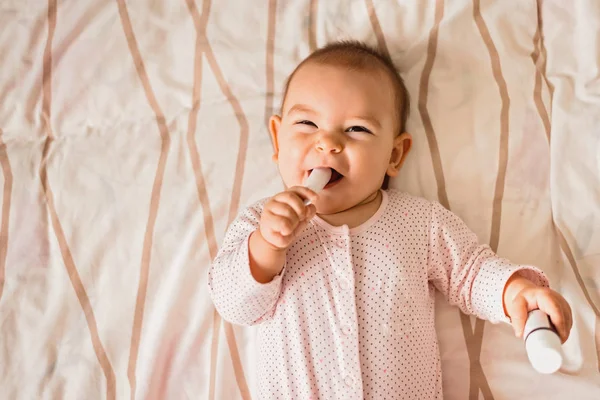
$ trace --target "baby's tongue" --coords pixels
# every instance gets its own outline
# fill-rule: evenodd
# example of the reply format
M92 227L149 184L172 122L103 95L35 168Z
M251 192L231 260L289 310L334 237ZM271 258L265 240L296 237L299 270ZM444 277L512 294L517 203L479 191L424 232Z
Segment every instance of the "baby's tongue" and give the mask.
M329 183L334 182L339 180L344 177L341 174L335 170L332 170L332 175L329 181Z

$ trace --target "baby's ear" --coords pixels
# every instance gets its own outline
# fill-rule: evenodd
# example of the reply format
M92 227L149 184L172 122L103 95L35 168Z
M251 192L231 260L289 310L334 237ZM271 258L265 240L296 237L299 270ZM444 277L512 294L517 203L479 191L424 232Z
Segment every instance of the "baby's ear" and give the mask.
M269 130L273 147L274 153L272 156L272 160L275 162L278 162L279 146L278 137L280 129L281 123L281 117L277 115L272 115L269 120Z
M406 157L412 146L412 136L408 133L405 132L397 136L394 140L391 156L387 171L386 171L389 176L393 177L397 175Z

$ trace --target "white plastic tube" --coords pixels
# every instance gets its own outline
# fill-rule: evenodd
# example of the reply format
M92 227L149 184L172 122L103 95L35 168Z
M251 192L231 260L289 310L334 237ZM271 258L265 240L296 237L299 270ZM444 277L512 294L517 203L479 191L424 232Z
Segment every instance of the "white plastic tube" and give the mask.
M529 312L523 335L527 354L531 364L539 372L545 374L551 374L557 371L561 367L563 360L561 342L560 338L550 320L546 314L540 310L534 310Z
M329 181L331 177L332 172L330 168L314 168L310 174L304 182L304 186L312 190L317 193L321 191L326 186ZM305 206L311 204L310 200L306 199L304 202Z

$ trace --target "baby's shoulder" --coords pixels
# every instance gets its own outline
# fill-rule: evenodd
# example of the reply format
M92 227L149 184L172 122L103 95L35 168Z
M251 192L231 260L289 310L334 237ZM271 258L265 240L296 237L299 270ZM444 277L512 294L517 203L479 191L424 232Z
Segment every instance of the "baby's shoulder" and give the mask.
M387 189L389 208L392 210L399 210L417 212L422 212L426 214L429 214L434 203L436 203L422 197L409 194L396 189Z
M397 219L399 218L405 220L407 216L409 221L415 222L420 221L430 224L437 224L441 223L448 224L456 224L460 217L444 207L440 202L413 195L393 189L388 189L388 194L389 204L387 213L389 218Z

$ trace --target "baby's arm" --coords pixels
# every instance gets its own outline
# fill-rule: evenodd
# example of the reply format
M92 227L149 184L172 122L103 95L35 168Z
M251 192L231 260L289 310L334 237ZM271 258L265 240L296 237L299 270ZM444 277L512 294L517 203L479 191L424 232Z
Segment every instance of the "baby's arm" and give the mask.
M260 323L272 316L281 290L282 277L285 269L286 255L287 248L292 244L298 234L315 214L316 210L315 205L306 205L302 199L316 200L317 196L312 190L302 187L293 187L270 198L264 205L245 210L229 227L222 247L210 268L208 277L209 291L216 308L225 320L242 325L252 325Z
M257 324L270 317L279 296L283 271L277 276L273 275L268 283L260 283L253 275L251 268L251 259L249 249L253 234L258 229L262 207L250 207L240 214L229 227L220 251L210 267L208 274L208 281L209 293L218 312L224 319L232 323L242 325L252 325Z
M429 231L428 269L429 279L451 304L456 305L464 312L492 322L510 322L503 306L503 295L506 284L514 273L540 287L548 287L549 283L542 271L532 266L517 265L496 255L489 246L479 244L477 237L460 218L437 203L433 203Z

